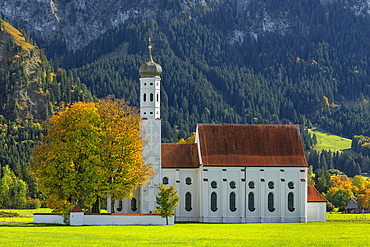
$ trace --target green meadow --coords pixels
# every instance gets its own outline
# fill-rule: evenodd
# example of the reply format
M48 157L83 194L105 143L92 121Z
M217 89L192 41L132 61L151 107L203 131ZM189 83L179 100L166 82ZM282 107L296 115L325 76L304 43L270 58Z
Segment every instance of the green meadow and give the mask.
M330 150L333 152L339 151L340 152L346 151L350 151L351 147L352 140L351 139L343 138L337 135L332 134L328 132L323 129L316 127L311 128L313 129L308 129L309 133L311 134L315 134L317 138L317 143L314 148L316 150L322 152L320 151L324 149L326 150Z
M147 245L154 246L368 246L370 237L370 223L358 221L354 222L341 222L313 223L278 223L272 224L268 223L262 224L200 224L189 223L170 226L86 226L78 227L47 225L38 225L30 223L20 223L0 224L0 246L143 246Z

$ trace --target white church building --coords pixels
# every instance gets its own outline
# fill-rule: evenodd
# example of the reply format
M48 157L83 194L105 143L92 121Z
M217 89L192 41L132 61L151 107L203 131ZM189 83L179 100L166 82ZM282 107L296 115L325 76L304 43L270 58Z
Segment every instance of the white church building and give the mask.
M149 60L140 67L140 111L146 143L143 149L144 162L151 164L155 174L148 180L148 184L134 191L132 198L115 202L115 213L154 213L159 188L162 183L167 186L174 185L180 197L179 205L175 211L175 221L210 222L225 223L274 222L297 222L326 221L326 201L313 186L307 186L307 173L308 167L302 144L298 125L250 125L228 124L198 124L196 131L195 143L189 144L161 144L160 91L160 76L162 69L160 65L155 63L150 53Z

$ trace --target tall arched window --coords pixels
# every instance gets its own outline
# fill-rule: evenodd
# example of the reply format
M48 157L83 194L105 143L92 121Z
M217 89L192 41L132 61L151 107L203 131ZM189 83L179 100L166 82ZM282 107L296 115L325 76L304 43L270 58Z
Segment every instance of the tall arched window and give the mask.
M230 202L228 203L230 203L229 207L232 212L235 212L237 208L236 207L236 196L234 192L231 192L229 198Z
M192 210L191 203L192 196L190 192L187 192L185 195L185 209L186 211L190 211Z
M211 195L211 209L213 212L217 211L217 196L216 192L212 192Z
M146 102L146 94L144 93L143 97L143 101Z
M151 93L150 96L150 100L152 103L154 99L153 98L153 93Z
M274 207L274 195L271 191L268 195L268 209L270 212L274 212L275 208Z
M254 204L254 193L252 192L251 191L248 195L248 208L252 213L255 209Z
M122 201L119 201L119 206L117 207L117 211L122 211L123 206Z
M131 209L132 211L136 211L137 209L137 200L134 198L132 198L131 201Z
M156 101L159 102L159 94L156 94Z
M291 213L292 212L295 210L294 205L294 196L293 192L289 192L291 193L288 193L288 209Z

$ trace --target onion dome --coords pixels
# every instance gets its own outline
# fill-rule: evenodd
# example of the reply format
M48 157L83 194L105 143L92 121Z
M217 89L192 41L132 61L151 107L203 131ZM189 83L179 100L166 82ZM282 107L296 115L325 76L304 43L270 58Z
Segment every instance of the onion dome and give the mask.
M152 58L151 51L152 46L151 45L147 48L149 48L149 56L148 61L140 66L139 73L142 77L151 77L160 76L160 75L162 72L162 67L158 64L154 62Z

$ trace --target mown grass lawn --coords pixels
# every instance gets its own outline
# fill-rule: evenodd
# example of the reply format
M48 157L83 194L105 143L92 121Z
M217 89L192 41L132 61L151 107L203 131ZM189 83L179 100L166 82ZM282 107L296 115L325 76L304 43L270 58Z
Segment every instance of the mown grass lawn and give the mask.
M147 245L156 246L368 246L370 237L370 222L328 222L326 223L301 223L249 224L176 224L172 226L86 226L78 227L37 225L29 223L19 224L0 224L0 246L130 246L143 246Z

